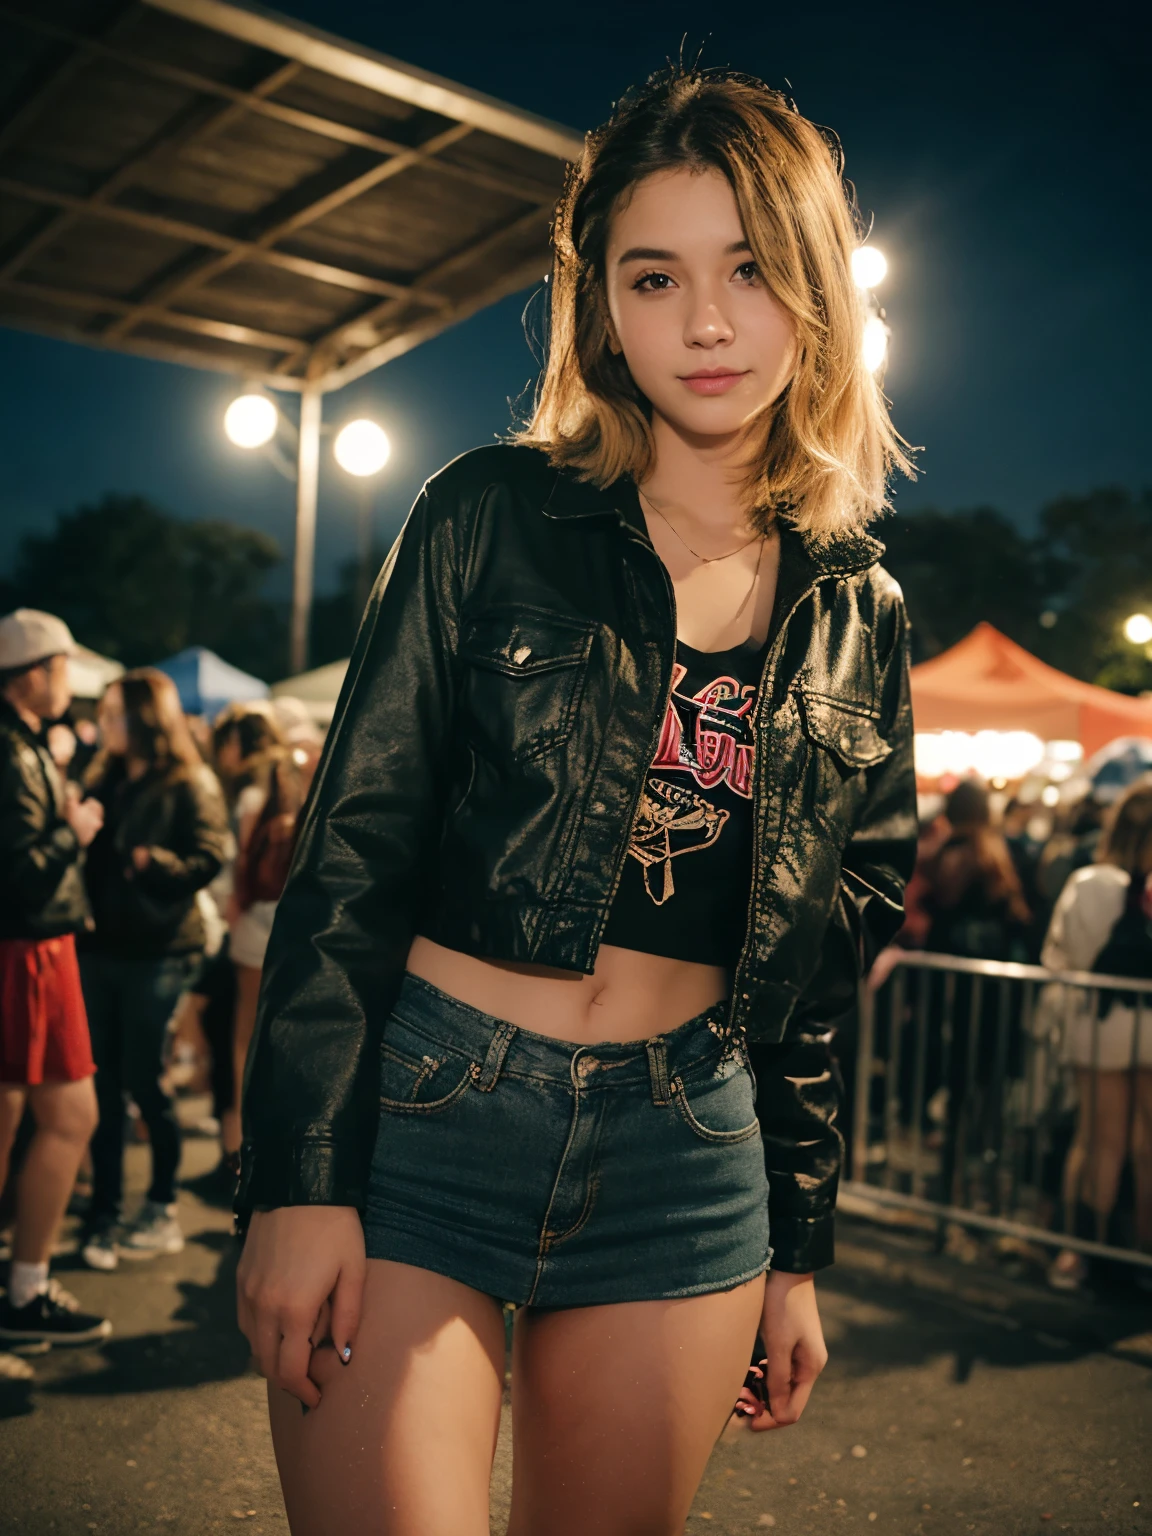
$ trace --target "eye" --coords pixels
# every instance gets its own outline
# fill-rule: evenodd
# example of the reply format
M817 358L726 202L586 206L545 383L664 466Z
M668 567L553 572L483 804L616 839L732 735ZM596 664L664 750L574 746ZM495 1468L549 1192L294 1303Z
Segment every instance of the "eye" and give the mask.
M758 281L760 276L758 267L755 261L748 261L741 264L736 270L736 276L746 282L753 282Z
M672 285L672 278L666 273L654 271L643 274L635 280L632 286L634 291L643 292L666 292Z

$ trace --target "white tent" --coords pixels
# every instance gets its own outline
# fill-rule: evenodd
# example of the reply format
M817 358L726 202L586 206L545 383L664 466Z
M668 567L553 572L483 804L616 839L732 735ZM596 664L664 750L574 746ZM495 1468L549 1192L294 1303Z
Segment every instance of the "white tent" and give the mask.
M331 723L337 701L349 664L348 658L297 675L273 684L270 690L272 698L290 696L303 702L316 723L326 727Z
M102 696L108 684L120 677L126 670L121 663L78 644L74 653L69 660L69 677L72 694L75 698L83 700L96 700Z

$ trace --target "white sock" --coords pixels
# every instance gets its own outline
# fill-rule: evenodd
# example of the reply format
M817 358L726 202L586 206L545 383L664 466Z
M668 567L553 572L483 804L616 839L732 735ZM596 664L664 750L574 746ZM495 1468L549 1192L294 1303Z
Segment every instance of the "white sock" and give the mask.
M48 1279L49 1265L47 1261L37 1263L13 1260L10 1265L8 1281L8 1294L12 1306L18 1309L24 1307L37 1296L48 1290Z

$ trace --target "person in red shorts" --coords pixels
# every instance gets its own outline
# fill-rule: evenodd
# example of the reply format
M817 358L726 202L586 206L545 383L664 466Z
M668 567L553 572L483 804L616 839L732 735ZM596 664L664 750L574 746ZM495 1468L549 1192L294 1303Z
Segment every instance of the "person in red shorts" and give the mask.
M93 1061L73 936L90 921L81 867L83 852L103 823L102 806L65 788L45 742L46 725L63 714L71 701L67 661L75 646L68 628L58 617L22 608L0 619L0 1189L6 1181L12 1143L27 1107L36 1125L17 1179L15 1224L7 1290L0 1298L0 1342L86 1343L111 1334L109 1320L82 1312L73 1297L49 1277L49 1257L86 1147L97 1122Z

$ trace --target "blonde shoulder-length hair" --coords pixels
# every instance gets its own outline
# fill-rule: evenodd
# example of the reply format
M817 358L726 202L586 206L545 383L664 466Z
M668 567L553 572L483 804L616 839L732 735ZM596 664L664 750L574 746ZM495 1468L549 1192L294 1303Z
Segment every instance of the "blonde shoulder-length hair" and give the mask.
M851 188L844 181L840 144L800 114L786 98L749 75L674 67L624 97L607 123L588 135L582 161L571 169L554 221L548 357L530 422L516 440L544 448L552 462L603 488L627 473L641 483L654 465L649 404L633 381L624 358L610 349L604 258L612 219L634 186L650 175L678 169L721 171L733 189L752 253L767 286L792 317L798 349L793 376L777 401L756 416L748 428L747 490L750 514L760 526L780 512L797 528L823 539L860 528L887 506L886 482L891 469L913 472L876 377L862 355L866 304L852 277L851 259L860 237Z

